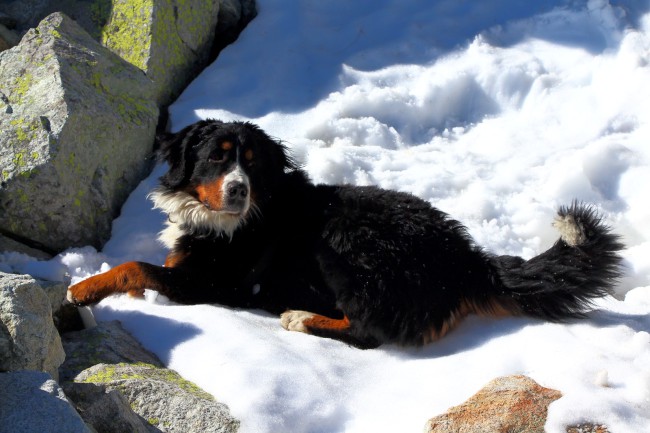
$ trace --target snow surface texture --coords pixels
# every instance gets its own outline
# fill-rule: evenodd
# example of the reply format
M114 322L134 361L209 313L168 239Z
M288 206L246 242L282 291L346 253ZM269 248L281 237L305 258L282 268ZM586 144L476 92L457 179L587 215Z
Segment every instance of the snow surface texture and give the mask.
M558 325L522 318L495 320L471 317L442 341L417 350L389 346L365 352L337 342L282 330L277 317L256 311L236 311L212 305L182 306L166 304L149 292L146 301L114 296L92 309L98 320L118 320L164 362L229 405L245 433L286 432L419 432L430 418L467 399L490 380L500 375L525 374L565 395L550 406L547 432L558 433L567 425L590 421L606 424L614 432L650 432L650 206L647 199L650 178L650 4L645 1L521 1L310 0L259 0L259 15L236 41L184 93L170 109L174 131L199 119L251 120L286 143L316 182L370 184L415 193L465 223L478 243L497 253L530 257L548 248L558 236L550 225L557 207L575 198L596 204L625 243L626 274L613 297L600 301L588 320ZM145 198L165 169L161 167L133 193L114 225L112 238L101 254L89 247L69 251L46 263L15 254L3 254L0 268L58 279L68 271L74 282L133 258L162 264L166 252L155 239L165 220Z

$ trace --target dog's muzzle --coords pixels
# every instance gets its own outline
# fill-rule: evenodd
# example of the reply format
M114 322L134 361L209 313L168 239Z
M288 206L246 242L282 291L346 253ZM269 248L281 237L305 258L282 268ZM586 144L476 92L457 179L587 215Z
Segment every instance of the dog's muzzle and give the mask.
M225 203L227 211L239 212L247 209L249 201L249 188L247 184L241 181L231 181L225 185Z

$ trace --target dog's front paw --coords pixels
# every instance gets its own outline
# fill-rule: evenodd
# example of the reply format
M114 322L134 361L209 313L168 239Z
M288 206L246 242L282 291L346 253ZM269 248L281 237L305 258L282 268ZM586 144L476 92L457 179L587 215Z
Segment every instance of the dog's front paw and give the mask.
M73 285L68 288L66 297L68 301L72 304L79 306L87 305L95 303L102 299L98 297L96 291L93 290L91 285L89 283L87 279L77 284Z
M111 295L119 293L124 293L134 297L140 298L144 296L144 289L147 285L147 275L141 270L141 264L134 262L127 262L101 274L93 276L74 285L69 287L67 294L67 298L70 303L77 305L86 305L96 303Z
M281 324L286 330L307 333L311 333L305 323L307 321L315 316L315 314L306 311L294 310L289 310L281 314L280 319Z

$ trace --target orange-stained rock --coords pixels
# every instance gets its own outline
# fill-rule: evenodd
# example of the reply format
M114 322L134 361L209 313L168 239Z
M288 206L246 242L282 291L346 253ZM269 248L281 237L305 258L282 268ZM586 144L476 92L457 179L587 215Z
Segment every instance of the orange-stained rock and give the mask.
M561 392L552 389L544 388L526 376L517 375L498 378L492 381L463 404L449 409L446 413L433 418L426 425L425 432L430 433L543 433L548 407L551 403L561 397Z

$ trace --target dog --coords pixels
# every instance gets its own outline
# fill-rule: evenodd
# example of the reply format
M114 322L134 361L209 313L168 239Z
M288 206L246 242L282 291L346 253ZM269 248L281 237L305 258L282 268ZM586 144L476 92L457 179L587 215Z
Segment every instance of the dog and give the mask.
M159 238L170 250L163 266L131 261L69 287L68 300L77 305L89 305L118 292L142 297L145 288L156 290L175 302L184 304L215 303L238 308L262 309L280 315L281 325L286 329L340 340L359 348L373 348L383 344L424 345L445 336L468 314L491 316L528 316L557 322L585 316L595 299L607 295L621 273L619 252L624 246L591 206L576 202L560 208L554 224L561 236L551 248L532 259L491 254L475 244L464 226L423 200L410 194L366 186L314 185L289 154L285 146L252 123L203 120L159 139L158 156L170 167L149 197L169 218Z

